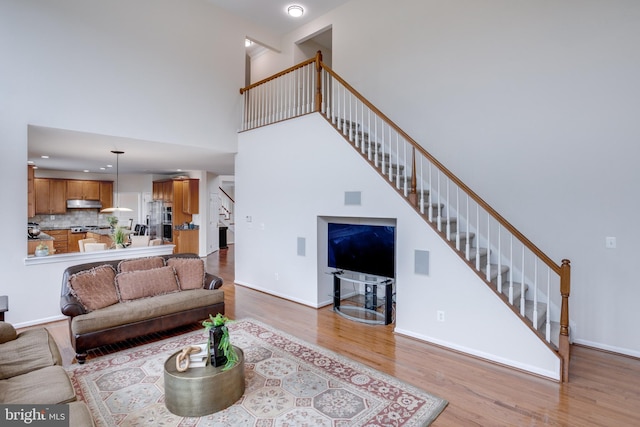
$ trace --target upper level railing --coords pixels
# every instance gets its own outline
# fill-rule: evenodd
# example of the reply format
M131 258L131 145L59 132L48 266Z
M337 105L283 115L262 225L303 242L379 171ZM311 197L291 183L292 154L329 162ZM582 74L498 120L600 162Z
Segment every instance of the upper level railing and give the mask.
M565 259L558 265L457 177L325 64L319 51L315 57L240 90L244 98L244 110L241 130L247 130L315 112L323 115L411 204L458 252L476 272L502 296L531 328L557 352L562 361L562 380L568 382L569 337L570 262ZM559 323L559 335L552 334L552 323Z

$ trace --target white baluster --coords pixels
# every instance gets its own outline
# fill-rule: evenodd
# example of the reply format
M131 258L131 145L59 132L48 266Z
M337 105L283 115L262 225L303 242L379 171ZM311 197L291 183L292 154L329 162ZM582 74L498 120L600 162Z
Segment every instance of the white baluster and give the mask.
M522 277L521 284L520 307L520 314L525 317L525 268L526 270L525 263L525 250L526 248L523 244L522 249Z
M538 287L537 276L537 258L534 254L534 272L533 295L533 326L536 331L539 325L538 324L538 311L537 296L538 292L537 291Z
M510 234L510 242L509 265L509 302L512 306L513 304L513 288L514 284L513 279L513 236L514 235Z
M551 305L550 294L551 296L550 289L550 269L551 268L547 267L547 297L546 302L547 306L546 317L546 329L545 334L547 342L551 342L551 324L550 311Z
M480 246L479 242L480 241L476 242L476 257L475 262L477 271L480 271L480 255L479 257L480 250ZM480 235L480 227L479 210L479 206L480 205L476 204L476 231L478 238Z
M468 194L466 194L466 223L465 230L466 228L467 237L465 247L465 258L468 262L470 259L470 213L469 209L470 203L470 198Z
M499 293L502 293L502 263L501 240L501 226L499 222L498 225L498 245L497 252L498 256L497 263L497 269L498 273L497 280L497 289Z
M433 223L433 219L432 198L433 193L432 180L432 164L430 161L429 163L428 171L429 175L428 181L429 183L429 191L428 212L428 218L429 222Z
M441 199L440 201L441 196L440 177L441 174L439 169L435 172L437 172L437 195L438 193L437 200L436 210L437 220L437 229L440 233L442 230L442 221L440 209Z
M445 229L446 233L446 238L448 242L451 238L450 233L450 215L447 215L446 220L446 225ZM447 176L446 181L446 203L447 207L449 206L450 194L450 181ZM438 206L439 215L442 216L442 207Z
M491 276L490 251L490 242L491 238L490 231L490 218L491 218L488 212L487 213L487 251L486 272L486 281L490 281ZM499 271L498 274L500 274Z
M460 215L459 196L459 188L460 187L456 186L456 223L460 225ZM458 230L456 232L456 250L460 251L460 230L458 226ZM450 226L449 228L449 233L450 231Z
M424 214L424 184L423 165L423 160L424 160L423 156L420 156L420 212L423 216Z

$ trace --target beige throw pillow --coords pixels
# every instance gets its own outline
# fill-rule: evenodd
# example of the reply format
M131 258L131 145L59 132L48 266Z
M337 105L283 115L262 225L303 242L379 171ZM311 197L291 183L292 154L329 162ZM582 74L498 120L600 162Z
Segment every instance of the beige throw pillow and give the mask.
M112 266L108 265L102 265L91 269L74 274L69 279L69 285L72 293L84 307L88 312L112 305L119 302L114 282L116 272Z
M173 267L176 272L180 289L183 290L196 289L203 288L205 275L204 260L197 258L169 258L167 261L167 265Z
M129 301L141 298L170 293L179 291L175 270L169 266L152 269L118 273L115 278L116 288L121 302Z

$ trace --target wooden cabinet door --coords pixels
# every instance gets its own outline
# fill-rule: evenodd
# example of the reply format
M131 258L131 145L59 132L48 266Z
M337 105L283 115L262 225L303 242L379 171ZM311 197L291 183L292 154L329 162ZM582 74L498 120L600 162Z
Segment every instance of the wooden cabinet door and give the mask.
M83 198L89 200L100 200L100 182L96 181L83 181Z
M66 213L66 181L60 179L34 178L35 198L35 214L62 214Z
M30 218L36 215L35 208L35 195L34 170L33 166L29 165L28 168L28 217Z
M182 209L184 213L189 214L199 214L199 179L190 179L182 181L183 187L183 204Z
M102 208L107 208L113 206L113 182L109 181L100 181L99 186L99 199L101 202Z
M163 184L163 201L166 203L172 203L174 200L174 181L165 181Z
M50 214L66 214L66 181L57 179L51 179L49 185L50 183Z
M164 183L159 181L154 181L152 184L152 197L154 201L163 201L163 189Z
M50 214L49 198L50 200L49 184L49 180L44 178L34 178L35 204L35 214Z
M199 250L199 230L174 230L174 238L172 243L175 245L174 253L193 253L198 254Z
M98 200L100 199L100 184L98 181L82 180L67 180L67 199L75 199Z
M79 246L78 241L86 238L86 233L71 233L69 230L68 239L68 252L79 252Z
M83 199L83 181L79 180L67 180L67 195L69 199Z

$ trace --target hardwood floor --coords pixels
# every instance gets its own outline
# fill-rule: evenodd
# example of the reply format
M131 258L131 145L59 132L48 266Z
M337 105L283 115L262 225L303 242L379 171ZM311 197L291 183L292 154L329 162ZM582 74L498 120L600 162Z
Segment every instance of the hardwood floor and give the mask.
M328 306L318 310L234 284L234 252L231 244L228 249L221 250L206 258L207 270L222 277L224 281L226 315L232 319L251 317L305 340L329 349L389 374L448 400L450 404L432 425L437 426L636 426L640 425L640 360L577 346L572 347L570 383L561 384L479 360L393 333L393 325L379 326L353 322L337 315ZM69 342L66 321L61 321L47 325L61 348L65 365L73 363L73 351ZM114 349L103 349L90 355L88 359Z

